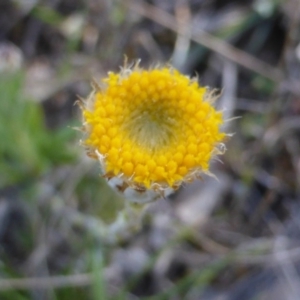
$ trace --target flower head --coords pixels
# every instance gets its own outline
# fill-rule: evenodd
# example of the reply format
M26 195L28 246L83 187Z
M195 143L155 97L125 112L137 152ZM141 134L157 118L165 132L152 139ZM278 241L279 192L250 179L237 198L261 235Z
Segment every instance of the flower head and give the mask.
M136 65L132 68L123 68L120 73L109 73L107 78L103 79L103 87L96 87L82 107L84 120L84 126L87 136L84 143L92 157L98 158L101 163L104 175L112 185L128 197L138 198L142 201L148 201L167 194L178 187L184 182L193 180L209 170L209 163L212 157L220 153L218 146L226 135L219 129L223 122L221 112L216 110L211 104L215 98L207 88L199 86L196 80L188 77L169 67L162 67L145 70Z

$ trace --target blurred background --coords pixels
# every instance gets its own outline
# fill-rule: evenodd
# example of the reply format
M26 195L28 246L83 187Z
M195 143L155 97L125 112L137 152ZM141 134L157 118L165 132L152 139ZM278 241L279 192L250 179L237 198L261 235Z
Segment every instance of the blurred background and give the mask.
M184 1L158 0L0 0L0 300L126 299L249 300L295 300L300 299L300 117L300 0L188 0ZM212 163L212 169L217 179L206 177L201 181L185 186L170 197L150 205L139 231L131 232L116 241L105 234L105 227L112 222L123 205L122 200L111 191L100 177L99 164L87 157L79 142L83 135L76 128L81 126L81 115L75 103L78 96L85 97L91 92L90 82L92 78L98 81L110 71L118 71L126 55L130 61L140 58L142 68L159 63L170 63L186 74L199 77L200 84L218 89L222 92L216 106L223 109L226 119L225 130L234 134L226 143L228 150L224 156Z

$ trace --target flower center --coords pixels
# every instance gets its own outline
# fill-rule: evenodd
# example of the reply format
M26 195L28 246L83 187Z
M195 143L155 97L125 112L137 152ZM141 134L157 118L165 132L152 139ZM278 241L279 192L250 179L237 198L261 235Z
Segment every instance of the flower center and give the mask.
M124 125L125 129L128 134L130 139L134 141L136 144L141 146L147 149L151 152L161 148L170 144L170 143L174 138L174 123L176 123L173 115L171 114L169 109L162 103L158 103L154 104L151 100L152 103L144 103L132 111Z

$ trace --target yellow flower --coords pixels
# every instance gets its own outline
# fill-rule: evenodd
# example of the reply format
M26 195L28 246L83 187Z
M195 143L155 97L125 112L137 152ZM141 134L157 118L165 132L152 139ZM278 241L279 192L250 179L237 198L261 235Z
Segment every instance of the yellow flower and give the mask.
M137 65L132 68L124 67L119 74L110 72L107 78L103 79L103 87L96 87L82 107L84 120L84 127L87 134L84 144L91 156L100 159L104 175L112 185L127 196L135 198L142 194L141 201L149 201L165 195L179 187L184 182L190 182L209 170L209 163L212 157L220 153L219 147L225 135L220 129L223 122L222 113L213 107L212 103L215 98L207 88L199 86L196 80L188 77L169 67L161 67L144 70Z

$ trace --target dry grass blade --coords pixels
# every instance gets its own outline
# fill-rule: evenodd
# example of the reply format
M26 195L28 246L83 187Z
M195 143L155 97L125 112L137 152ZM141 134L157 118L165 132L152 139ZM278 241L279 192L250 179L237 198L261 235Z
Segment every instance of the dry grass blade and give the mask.
M67 276L57 276L41 278L33 278L11 279L0 279L0 291L10 290L17 289L47 289L67 287L76 286L87 286L93 283L93 276L88 273L84 274L79 274Z
M180 24L179 28L180 32L177 36L175 44L174 51L172 57L172 61L174 66L179 69L182 69L185 64L190 48L191 37L190 36L190 26L189 26L191 18L191 12L189 6L183 3L177 3L175 10L175 15L177 23Z
M275 68L268 64L242 51L220 39L213 36L208 33L198 29L190 28L189 32L191 33L190 39L221 55L242 66L276 82L280 82L283 76L279 69ZM150 19L163 26L173 31L178 35L183 34L179 27L180 25L172 15L152 5L145 3L138 3L137 1L127 0L123 2L129 9L145 17Z

